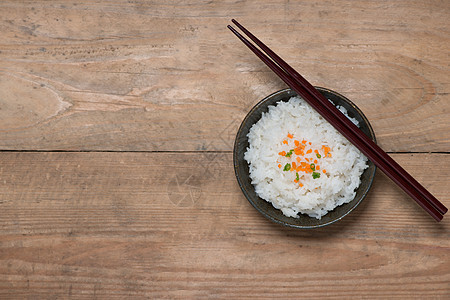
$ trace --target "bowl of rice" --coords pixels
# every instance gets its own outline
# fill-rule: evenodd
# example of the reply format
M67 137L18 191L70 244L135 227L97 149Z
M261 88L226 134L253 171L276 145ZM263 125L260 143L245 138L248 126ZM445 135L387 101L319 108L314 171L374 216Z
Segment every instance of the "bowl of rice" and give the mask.
M291 89L285 89L267 96L252 108L243 121L237 133L233 152L234 170L239 185L247 200L263 215L276 223L295 228L316 228L331 224L341 219L355 209L367 195L372 185L376 170L376 166L319 114ZM367 135L376 142L375 134L369 122L360 109L344 96L328 89L317 87L315 88L326 97Z

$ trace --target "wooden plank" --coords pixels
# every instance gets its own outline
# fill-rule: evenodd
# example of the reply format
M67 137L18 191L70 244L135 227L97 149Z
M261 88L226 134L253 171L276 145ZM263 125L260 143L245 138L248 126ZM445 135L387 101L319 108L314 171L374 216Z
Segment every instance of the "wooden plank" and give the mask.
M355 211L336 224L317 230L292 230L272 223L257 213L241 194L234 176L231 153L79 153L1 152L0 160L0 296L7 298L134 297L167 298L300 298L413 298L444 299L449 296L450 268L450 226L447 217L438 224L381 173L377 174L373 188L368 197ZM450 207L450 199L447 189L450 168L448 154L394 154L394 158L446 205Z
M450 72L448 66L449 22L450 5L445 1L348 1L318 3L309 1L271 1L232 2L178 1L174 4L133 1L78 1L74 4L63 1L1 1L0 9L0 149L19 150L111 150L115 151L230 150L237 127L251 106L267 95L284 87L225 27L234 16L264 40L314 84L331 88L349 97L364 111L371 122L382 146L386 151L441 152L448 151L450 138L449 111Z

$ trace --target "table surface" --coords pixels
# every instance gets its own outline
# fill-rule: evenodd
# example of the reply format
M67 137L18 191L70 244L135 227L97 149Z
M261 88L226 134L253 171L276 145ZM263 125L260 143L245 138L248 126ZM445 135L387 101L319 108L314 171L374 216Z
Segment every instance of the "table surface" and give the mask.
M438 224L381 172L377 173L371 193L353 213L333 225L314 230L289 229L268 221L246 201L235 179L232 161L232 148L237 128L249 109L263 97L286 86L225 28L233 17L239 20L315 85L335 90L351 99L365 113L374 128L379 145L449 208L450 138L449 1L73 1L4 1L0 2L0 296L6 298L270 298L396 298L447 299L450 295L450 222L447 216Z

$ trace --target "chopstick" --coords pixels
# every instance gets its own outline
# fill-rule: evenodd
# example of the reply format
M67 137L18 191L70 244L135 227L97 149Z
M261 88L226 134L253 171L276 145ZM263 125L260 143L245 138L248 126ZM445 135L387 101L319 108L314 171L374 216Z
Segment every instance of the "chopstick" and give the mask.
M252 34L235 20L231 21L237 26L266 53L274 60L271 60L231 26L228 24L228 28L288 85L301 96L329 122L351 142L388 176L392 180L398 185L437 221L441 220L448 209L433 196L386 153L368 137L309 83L297 72Z
M383 159L389 164L390 164L395 171L398 171L399 175L404 177L413 187L423 194L425 199L431 204L435 206L438 211L442 214L446 213L448 209L432 195L409 174L388 155L384 151L362 132L338 110L319 92L305 79L276 54L238 22L232 18L232 22L237 26L266 53L287 73L296 79L300 85L310 93L333 114L340 119L349 130L353 131L365 143Z

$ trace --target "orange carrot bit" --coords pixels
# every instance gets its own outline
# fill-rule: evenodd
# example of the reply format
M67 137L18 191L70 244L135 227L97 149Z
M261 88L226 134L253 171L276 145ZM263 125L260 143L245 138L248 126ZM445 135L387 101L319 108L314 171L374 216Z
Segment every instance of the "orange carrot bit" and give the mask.
M284 156L286 155L286 152L284 151L282 151L278 153L279 155Z
M309 158L305 158L305 159L308 163L310 160Z
M324 168L323 173L326 173L326 170Z
M318 165L316 165L316 170L320 170L320 166Z
M306 144L308 142L306 140L302 140L302 144Z
M315 152L314 153L318 154L319 153L317 149L313 151Z
M292 168L291 169L292 171L296 169L296 163L294 162L292 162Z
M301 162L301 166L304 167L308 166L309 165L305 162Z
M328 155L328 157L332 157L331 153L328 153L327 157Z
M300 164L301 159L302 158L298 157L296 158L297 162L299 162Z
M316 165L318 161L316 160L314 160L314 162Z
M295 154L298 155L302 155L303 157L304 153L303 150L298 148L295 148L294 151Z
M289 133L288 133L287 137L292 139L293 137L293 135Z
M294 143L296 147L298 147L300 143L298 140L294 140Z
M311 141L310 143L309 141L309 145L312 145Z
M302 144L301 143L298 147L294 148L295 151L295 149L303 151L305 148L306 147Z
M301 183L298 184L300 185L298 186L303 187L303 184Z
M296 183L300 180L295 179L294 178L294 182Z
M283 140L283 144L288 144L287 140Z
M280 164L278 164L278 167L281 168L283 166Z
M312 149L309 149L309 151L308 149L306 153L308 154L312 153Z

